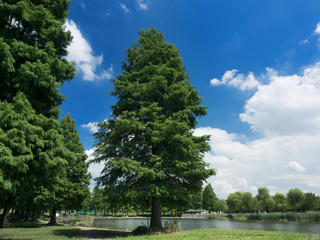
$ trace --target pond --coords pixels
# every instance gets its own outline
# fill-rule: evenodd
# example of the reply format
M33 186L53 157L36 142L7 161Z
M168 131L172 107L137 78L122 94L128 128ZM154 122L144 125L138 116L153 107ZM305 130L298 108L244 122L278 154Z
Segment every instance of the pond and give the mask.
M222 229L230 229L253 230L278 231L283 231L301 233L307 233L316 234L320 235L320 222L271 222L249 221L233 221L227 220L205 219L179 219L181 226L182 230L203 229L207 228ZM150 218L102 218L100 219L95 219L93 223L93 227L114 229L123 230L134 230L137 226L144 225L148 226L150 223ZM163 223L173 221L173 219L162 218Z

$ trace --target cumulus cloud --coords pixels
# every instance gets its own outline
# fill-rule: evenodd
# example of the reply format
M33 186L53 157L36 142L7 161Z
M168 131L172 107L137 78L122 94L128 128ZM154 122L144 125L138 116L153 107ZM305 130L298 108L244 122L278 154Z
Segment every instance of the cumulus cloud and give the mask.
M125 4L121 3L120 2L120 7L123 9L126 14L130 13L130 11Z
M205 160L212 167L217 169L217 175L209 179L212 185L216 187L217 196L226 197L233 191L250 191L255 195L258 187L267 186L272 193L279 192L285 193L292 188L298 188L306 192L313 192L319 195L320 169L319 159L320 150L320 61L301 70L301 74L289 75L281 75L276 71L270 68L267 69L267 74L261 75L267 83L257 85L255 94L245 102L244 112L239 115L240 120L249 124L252 130L261 132L260 139L250 141L240 136L221 129L209 128L199 128L195 130L196 135L208 134L212 136L210 143L212 151L205 155ZM211 81L214 85L225 84L231 86L230 81L235 78L237 71L233 70L226 72L221 81ZM318 27L320 35L320 23Z
M275 72L271 74L269 79L270 83L266 85L260 85L254 96L247 101L244 108L245 112L239 115L241 120L250 124L252 129L262 132L265 136L289 136L291 135L320 134L320 62L304 69L302 75L295 75L283 76L279 75Z
M144 0L137 0L137 2L139 9L143 10L147 10L148 8L148 4L150 3Z
M86 128L90 130L89 131L92 133L94 133L98 132L98 125L97 127L98 122L90 122L87 124L82 124L81 126L82 128Z
M211 139L209 143L213 151L206 154L204 159L211 167L217 169L217 175L208 179L218 197L226 199L229 194L238 191L248 191L256 196L258 187L268 187L272 194L279 192L286 193L289 189L297 187L305 191L312 192L320 194L318 185L317 187L309 183L320 183L320 169L314 166L320 166L318 159L320 152L319 146L320 142L320 135L311 136L307 135L303 136L285 136L265 137L253 141L243 140L243 137L236 134L229 133L224 130L208 127L204 128L197 128L194 135L210 135Z
M223 85L231 86L237 88L241 90L249 90L257 88L260 84L257 80L252 72L250 72L246 75L242 74L237 74L238 70L234 69L225 72L221 80L215 78L210 81L210 84L214 86Z
M71 44L67 47L68 53L67 60L75 62L78 69L83 75L83 80L91 81L101 79L110 79L112 75L113 71L112 65L108 70L102 70L97 73L97 68L100 67L103 61L103 55L98 56L94 56L92 48L88 42L83 36L80 30L73 20L67 20L65 24L66 30L70 31L73 37Z

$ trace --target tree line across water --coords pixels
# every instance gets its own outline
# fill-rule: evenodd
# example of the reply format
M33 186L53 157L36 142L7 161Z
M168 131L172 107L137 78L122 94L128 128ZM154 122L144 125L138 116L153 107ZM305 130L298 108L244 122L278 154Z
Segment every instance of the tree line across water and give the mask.
M270 195L269 189L265 187L258 188L257 196L249 192L242 192L238 191L229 195L226 200L217 198L210 183L204 189L196 194L191 194L185 198L190 199L184 204L167 204L162 206L163 211L163 215L179 216L187 210L190 209L204 209L210 212L239 213L256 213L285 212L295 212L318 211L320 210L320 197L315 195L314 193L304 193L297 188L289 190L287 194L277 193L274 196ZM124 215L142 215L151 211L148 205L135 204L122 204L120 200L121 196L114 196L108 193L108 190L104 188L95 187L91 195L91 199L87 203L88 211L92 211L99 215L123 216Z

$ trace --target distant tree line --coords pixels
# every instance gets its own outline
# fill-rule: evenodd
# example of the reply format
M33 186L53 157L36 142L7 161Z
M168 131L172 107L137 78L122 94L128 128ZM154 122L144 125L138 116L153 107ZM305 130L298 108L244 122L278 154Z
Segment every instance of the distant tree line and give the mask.
M163 215L178 215L189 209L204 209L210 212L241 213L276 212L285 212L292 211L296 212L315 211L320 210L320 197L315 195L314 193L304 193L298 189L290 189L286 195L282 193L277 193L273 196L270 195L269 189L264 187L258 188L258 192L256 196L254 196L249 192L242 192L238 191L230 194L226 200L217 198L210 183L204 189L197 194L193 194L185 197L188 199L187 204L165 204L163 207ZM118 196L110 194L107 189L95 187L91 195L91 199L88 205L88 209L92 210L100 215L112 215L116 216L117 214L126 215L132 214L139 215L150 211L147 204L133 205L129 203L125 205L122 204Z
M65 59L67 52L66 48L70 43L72 38L70 32L66 32L63 26L67 17L69 1L65 0L46 1L22 0L20 1L0 1L0 213L0 227L8 227L10 209L12 221L22 219L35 221L41 212L50 211L52 216L49 224L56 224L56 211L62 209L81 209L83 203L90 193L88 186L90 178L86 156L78 134L75 128L75 122L68 114L59 121L60 106L65 97L59 92L59 88L64 82L73 78L75 74L75 67Z
M277 193L273 196L270 195L269 189L262 187L258 188L258 192L256 196L254 196L248 192L236 192L229 195L226 201L228 206L228 211L231 212L269 212L282 212L293 211L297 212L314 211L320 210L320 197L315 195L314 193L305 193L298 189L297 188L289 190L286 195L282 193Z

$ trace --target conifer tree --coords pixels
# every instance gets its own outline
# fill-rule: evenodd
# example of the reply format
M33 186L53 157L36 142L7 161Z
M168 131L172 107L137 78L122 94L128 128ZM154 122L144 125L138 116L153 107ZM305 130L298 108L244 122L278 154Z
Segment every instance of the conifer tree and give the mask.
M89 187L91 175L88 172L89 163L86 162L87 156L85 153L82 143L80 141L80 137L75 127L76 127L75 120L71 118L69 112L65 117L61 119L60 124L60 132L63 137L63 143L66 148L68 153L65 157L65 159L67 162L66 166L66 170L64 174L60 175L59 181L57 185L58 187L54 197L50 221L48 225L52 225L56 224L56 210L67 209L80 210L83 205L84 200L90 196L90 192Z
M72 38L70 32L65 31L64 25L68 12L68 7L70 0L41 1L35 0L28 0L10 1L0 1L0 70L1 74L0 85L0 102L2 107L0 114L4 114L11 109L9 117L4 118L0 127L0 134L2 138L0 145L1 159L0 178L1 190L8 194L3 202L5 206L10 206L12 199L17 197L31 205L38 206L49 199L54 199L60 177L64 175L66 170L64 168L69 153L62 143L62 136L59 131L59 124L57 120L59 113L59 106L65 98L58 89L64 82L73 78L75 73L75 67L64 58L67 54L66 49ZM12 183L7 171L15 165L22 167L12 171L12 176L16 185ZM25 120L21 126L17 126L14 122L23 115ZM1 219L0 226L7 225L5 213ZM14 139L4 140L8 135L17 134ZM32 130L36 131L32 136L26 135L24 128L28 133ZM25 109L28 114L19 111ZM27 194L21 195L27 189ZM15 175L15 171L22 171ZM29 130L26 126L31 126ZM14 187L19 185L19 189ZM21 109L17 108L18 104Z
M10 1L0 1L0 70L1 74L0 89L0 101L5 101L11 102L18 92L23 92L37 113L41 113L48 117L52 116L57 118L59 113L58 107L62 102L64 97L59 91L58 87L68 80L73 79L75 72L75 67L64 58L67 54L66 49L72 38L70 32L66 32L63 27L68 13L69 0L42 1L36 0L30 0Z
M35 191L37 189L45 189L53 195L58 181L66 163L65 158L68 150L63 146L63 139L61 135L58 131L58 121L51 118L47 118L41 114L36 114L25 96L21 92L13 99L13 103L4 102L0 102L0 185L0 193L5 199L5 210L2 215L0 223L0 227L8 227L8 212L12 203L18 195L26 191L26 195L32 195L29 204L32 205Z
M216 196L210 183L204 188L203 193L203 208L209 211L211 211L215 210L216 206L216 201L219 199Z
M81 142L79 134L76 129L76 125L75 120L71 118L69 112L65 117L61 119L60 123L60 127L61 133L64 138L64 145L72 154L69 159L67 159L68 162L66 170L66 178L68 182L64 196L64 207L67 209L71 209L80 210L85 199L90 196L90 192L89 187L91 175L92 174L88 173L89 163L85 161L88 159Z
M114 89L111 94L117 98L117 102L112 108L112 115L110 119L100 124L100 130L95 135L97 148L95 162L105 161L105 166L100 179L100 183L122 195L124 200L132 202L136 201L148 203L152 205L150 228L157 230L162 230L161 213L161 202L183 201L190 192L198 192L202 186L202 181L214 174L213 170L207 168L207 164L203 160L203 154L210 149L208 142L209 136L195 137L192 131L197 125L196 118L206 115L206 107L201 105L201 100L195 88L191 85L182 59L179 55L179 50L173 45L165 41L162 33L158 33L156 28L141 31L139 41L126 51L126 60L122 62L123 72L113 79Z

